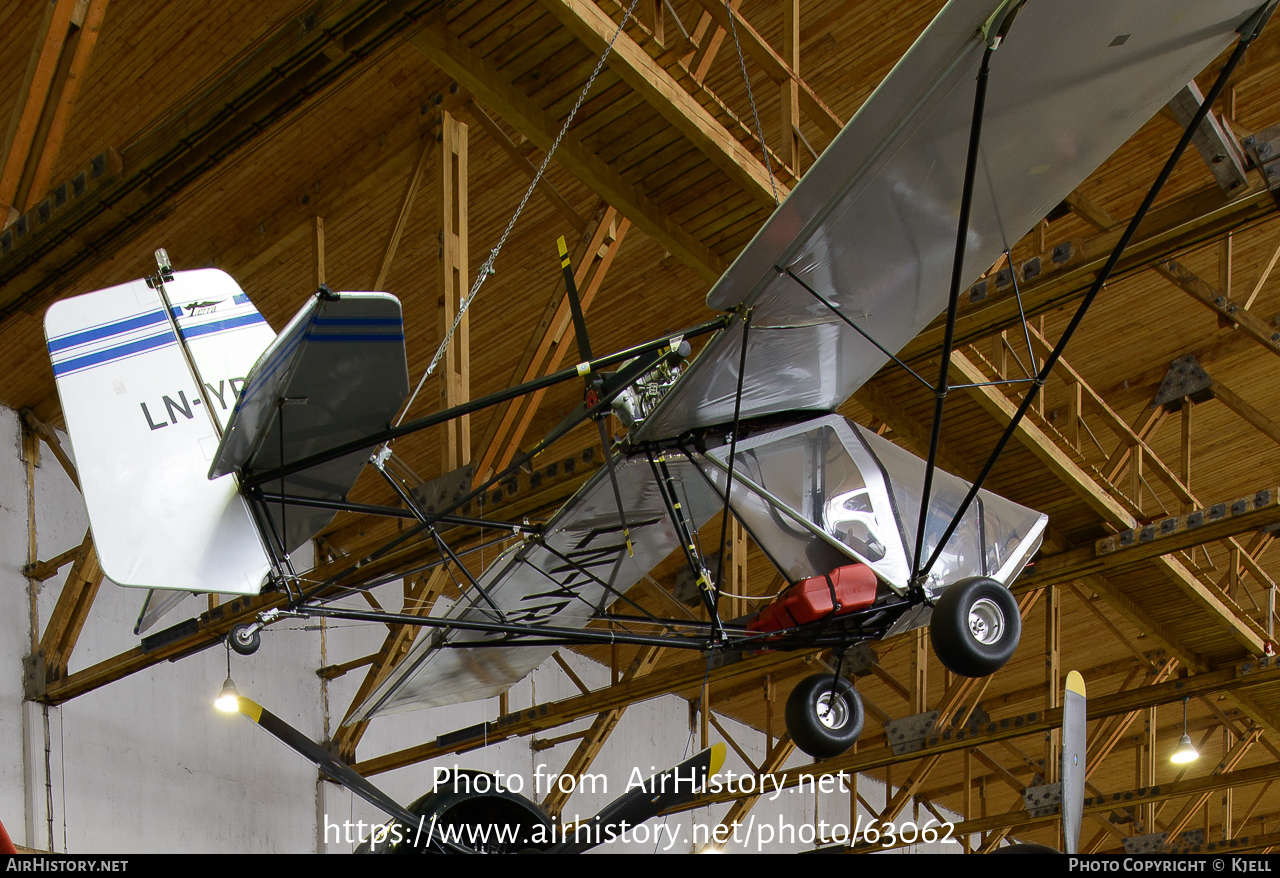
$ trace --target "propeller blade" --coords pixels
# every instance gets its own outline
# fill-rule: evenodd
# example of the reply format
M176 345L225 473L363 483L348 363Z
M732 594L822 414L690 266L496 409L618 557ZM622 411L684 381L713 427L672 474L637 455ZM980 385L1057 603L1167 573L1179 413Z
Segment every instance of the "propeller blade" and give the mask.
M1068 674L1064 696L1060 777L1062 786L1061 809L1064 843L1067 854L1079 853L1079 838L1081 830L1086 768L1086 692L1083 677L1079 672L1073 670Z
M678 806L692 800L702 788L705 780L719 771L725 762L726 746L722 741L696 754L678 765L650 778L641 786L632 789L605 807L589 821L591 831L580 833L587 836L589 840L581 842L572 837L579 834L570 832L570 838L545 853L580 853L596 846L606 839L605 828L620 826L624 821L629 826L640 824L670 808Z
M585 319L576 287L576 283L565 238L562 236L557 239L558 250L561 261L580 359L581 363L588 363L593 359L586 328Z
M344 763L338 760L304 734L250 699L240 696L238 700L238 711L309 761L336 782L408 827L418 827L419 817L400 805Z

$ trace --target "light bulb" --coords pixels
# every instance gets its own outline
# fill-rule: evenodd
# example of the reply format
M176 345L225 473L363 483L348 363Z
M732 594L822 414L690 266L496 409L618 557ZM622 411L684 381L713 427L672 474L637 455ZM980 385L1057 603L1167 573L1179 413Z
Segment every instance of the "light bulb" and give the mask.
M1184 733L1181 738L1178 746L1170 758L1170 761L1175 764L1187 764L1197 759L1199 755L1188 734Z
M228 676L220 693L215 702L215 707L222 712L231 713L239 712L239 694L231 677Z

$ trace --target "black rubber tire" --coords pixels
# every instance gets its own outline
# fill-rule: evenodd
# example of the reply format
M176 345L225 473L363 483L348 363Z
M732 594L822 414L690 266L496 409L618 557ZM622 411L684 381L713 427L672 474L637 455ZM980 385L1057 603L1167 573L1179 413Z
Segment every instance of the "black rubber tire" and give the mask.
M988 676L1003 667L1012 656L1020 640L1021 620L1017 602L1010 592L997 581L982 576L953 583L942 593L933 610L930 627L934 653L948 670L961 676L973 678ZM989 639L981 639L982 632L988 632Z
M241 624L233 627L228 635L228 641L232 649L239 654L247 656L255 653L260 646L260 629L250 630L249 624Z
M833 688L834 676L828 672L811 676L800 682L789 696L785 711L786 728L796 746L805 753L814 758L830 758L842 754L857 741L864 723L864 710L861 698L851 683L842 676L835 684L835 694L840 703L836 708L843 716L843 721L833 728L819 716L819 710L824 707Z

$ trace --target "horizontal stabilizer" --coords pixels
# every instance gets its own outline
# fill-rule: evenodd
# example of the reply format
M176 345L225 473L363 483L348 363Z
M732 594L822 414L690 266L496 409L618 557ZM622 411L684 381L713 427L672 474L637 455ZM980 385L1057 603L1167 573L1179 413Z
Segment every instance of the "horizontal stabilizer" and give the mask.
M251 371L208 473L212 480L234 472L247 476L267 474L285 465L388 428L408 394L408 375L400 301L385 293L344 292L314 295L294 317ZM283 480L284 495L334 501L344 500L369 457L368 449L292 474ZM266 503L278 532L283 517L287 533L284 540L290 551L305 543L333 518L335 511L290 505L282 517L278 502ZM264 489L280 494L281 482L270 482Z

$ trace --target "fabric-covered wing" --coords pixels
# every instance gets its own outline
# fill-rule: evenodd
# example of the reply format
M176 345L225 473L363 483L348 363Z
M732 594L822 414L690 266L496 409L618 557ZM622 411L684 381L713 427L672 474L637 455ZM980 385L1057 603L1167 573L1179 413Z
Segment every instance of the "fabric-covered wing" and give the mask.
M985 44L978 30L1000 5L996 0L952 0L847 125L710 292L711 309L753 308L742 407L744 419L785 410L833 411L888 360L782 270L788 268L890 351L897 351L946 308L977 72ZM1235 29L1260 5L1259 0L1169 0L1157 4L1111 0L1031 0L1019 11L1006 40L993 56L963 281L968 284L1062 200L1236 38ZM732 421L742 333L740 324L717 334L636 434L642 441Z
M238 399L210 469L210 479L236 471L254 476L281 466L280 419L284 419L283 461L290 463L387 428L409 392L400 302L389 294L341 292L334 298L311 297L256 363ZM368 460L369 451L360 451L286 477L285 494L330 500L343 500ZM334 511L292 506L286 512L286 543L291 550L308 540L333 518ZM277 528L281 525L279 505L268 503ZM278 492L278 482L266 487Z
M542 542L527 541L506 551L478 580L493 601L492 607L473 585L445 614L446 618L495 622L503 619L516 624L582 628L679 546L676 531L669 520L648 458L638 457L617 461L619 489L627 501L627 518L635 555L628 556L614 497L606 470L600 470L547 524ZM423 631L406 657L358 709L355 719L416 708L476 700L500 694L547 659L556 647L540 646L494 648L504 635L469 632ZM699 527L721 508L721 501L684 459L667 462L683 509Z

